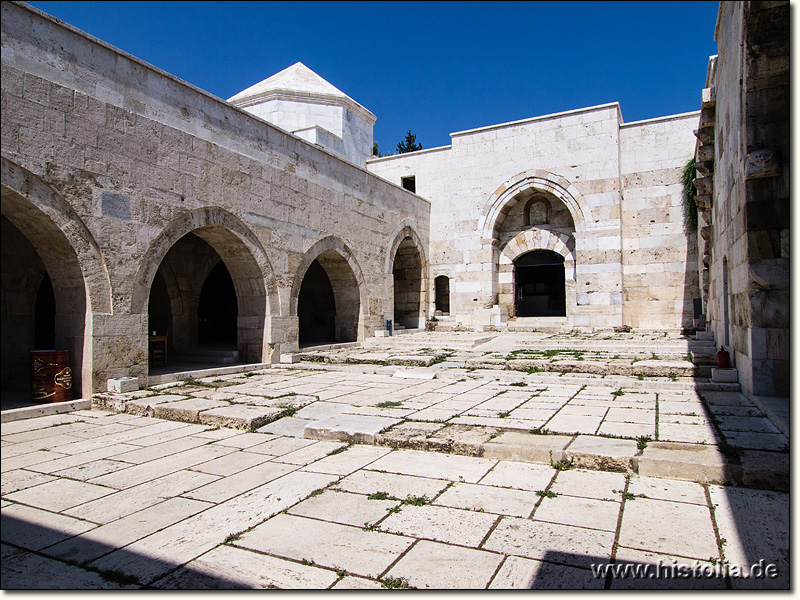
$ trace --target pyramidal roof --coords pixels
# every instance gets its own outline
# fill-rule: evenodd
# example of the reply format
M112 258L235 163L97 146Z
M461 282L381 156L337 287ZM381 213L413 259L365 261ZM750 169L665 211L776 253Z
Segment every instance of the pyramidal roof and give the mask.
M300 62L293 65L266 79L248 88L229 99L230 102L234 102L255 96L259 96L266 92L279 90L309 93L316 93L345 98L346 95Z
M344 105L358 113L365 113L372 117L373 123L375 118L373 114L299 61L293 65L229 98L228 101L237 106L242 107L251 106L275 98L291 99L312 102L331 103Z

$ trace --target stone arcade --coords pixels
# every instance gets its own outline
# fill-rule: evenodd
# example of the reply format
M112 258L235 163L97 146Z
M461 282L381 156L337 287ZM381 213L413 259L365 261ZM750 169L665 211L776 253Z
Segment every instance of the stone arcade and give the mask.
M789 367L768 353L788 350L788 317L777 326L718 315L722 250L710 261L699 255L696 234L685 227L681 170L695 152L700 111L625 124L618 104L609 104L455 133L449 146L382 158L371 158L374 115L299 62L225 102L23 3L2 2L2 383L4 389L27 387L28 351L43 346L70 349L77 388L84 397L105 388L107 378L131 376L148 383L148 335L166 335L170 353L215 348L252 363L270 363L306 344L364 341L385 329L387 319L406 328L420 328L435 315L442 328L593 330L620 328L678 331L696 326L696 300L702 298L717 339L733 345L746 392L785 393ZM723 3L717 30L733 36L757 5L763 14L776 3ZM788 186L788 147L780 147L783 175L748 175L748 200L753 177L774 177L764 201L785 199ZM757 228L777 244L780 266L788 271L788 230ZM730 293L746 302L749 289L737 273ZM788 308L787 292L768 291L761 298ZM754 385L766 377L758 369L773 369L776 383ZM714 243L734 245L733 234L719 232ZM765 264L758 277L771 280L775 269ZM710 266L711 288L699 275ZM744 37L764 35L751 26ZM749 312L736 300L736 315ZM748 261L734 252L738 266Z

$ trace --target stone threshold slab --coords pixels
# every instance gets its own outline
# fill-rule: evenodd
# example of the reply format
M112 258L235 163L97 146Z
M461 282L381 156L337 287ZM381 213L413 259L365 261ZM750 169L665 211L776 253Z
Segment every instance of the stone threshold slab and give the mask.
M88 399L79 399L70 401L45 404L10 409L0 412L0 422L5 423L45 416L68 413L74 411L91 409L91 405L92 401Z

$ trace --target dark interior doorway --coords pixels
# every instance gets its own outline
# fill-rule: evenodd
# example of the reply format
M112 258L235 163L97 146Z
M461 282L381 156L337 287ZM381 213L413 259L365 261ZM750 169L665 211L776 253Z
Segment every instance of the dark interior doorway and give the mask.
M327 273L318 261L314 260L310 265L303 279L299 293L298 300L299 342L301 346L305 346L332 343L336 341L336 306L333 289Z
M521 317L551 317L566 316L564 257L554 251L546 250L534 250L523 255L515 261L514 268L516 316Z
M171 333L172 337L168 337L168 346L172 347L172 338L174 335L174 329L172 325L172 318L171 303L168 290L160 271L156 273L153 281L150 294L148 308L148 331L154 335L167 335Z
M435 278L435 310L442 313L442 315L449 315L450 311L450 289L449 278L446 276L439 276Z
M233 281L227 268L221 259L210 271L203 285L198 304L198 345L230 346L236 348L237 338L238 303Z
M36 296L34 312L34 348L38 350L45 350L56 349L55 339L56 309L55 295L49 275L45 273Z

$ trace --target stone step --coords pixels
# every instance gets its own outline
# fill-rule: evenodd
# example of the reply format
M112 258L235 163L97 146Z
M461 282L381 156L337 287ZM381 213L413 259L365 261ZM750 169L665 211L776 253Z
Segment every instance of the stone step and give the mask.
M239 352L236 350L228 350L205 348L200 347L196 348L177 348L170 352L168 356L170 362L180 364L184 363L205 364L236 364L239 360Z
M391 424L392 419L351 415L338 415L309 423L304 429L304 438L366 444L550 465L560 468L579 468L691 481L703 484L733 485L785 491L789 489L789 454L779 452L745 451L740 459L727 459L717 447L699 444L664 442L641 443L637 440L588 435L535 434L516 431L503 431L496 428L464 425L450 425L431 434L425 426L431 424L408 422Z

